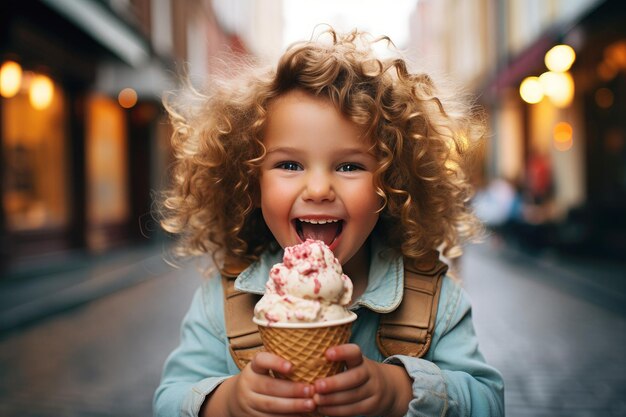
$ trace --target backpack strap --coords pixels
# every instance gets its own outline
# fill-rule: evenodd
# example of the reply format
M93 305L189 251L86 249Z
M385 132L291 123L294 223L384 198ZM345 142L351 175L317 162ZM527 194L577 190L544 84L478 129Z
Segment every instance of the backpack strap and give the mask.
M422 357L429 348L434 328L442 279L448 269L447 265L439 260L437 252L433 252L427 259L420 262L404 259L404 290L402 302L395 311L381 316L376 338L377 344L384 356L399 354L417 357ZM229 349L236 365L241 369L247 365L256 353L264 349L257 326L252 320L254 308L261 295L238 291L234 287L234 276L221 275L224 294L224 309L226 334L229 341Z
M224 309L226 334L229 341L229 349L234 360L237 366L241 369L249 363L255 354L263 349L262 341L257 326L252 320L255 305L260 298L260 295L248 293L236 290L234 286L235 278L222 275L222 283L224 294Z
M405 259L404 276L404 291L402 301L396 310L390 313L381 315L376 341L379 349L384 356L399 354L422 358L429 349L435 324L442 279L448 269L447 265L439 260L437 252L433 252L426 258L418 262Z

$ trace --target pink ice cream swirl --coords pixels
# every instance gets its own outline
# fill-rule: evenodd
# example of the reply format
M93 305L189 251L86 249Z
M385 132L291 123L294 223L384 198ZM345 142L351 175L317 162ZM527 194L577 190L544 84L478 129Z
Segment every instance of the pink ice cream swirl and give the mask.
M270 271L269 279L266 284L266 291L255 307L255 319L266 321L270 323L277 322L304 323L322 322L344 318L350 314L346 307L350 303L353 288L351 280L342 272L342 267L330 249L321 241L309 239L298 245L285 248L283 262L274 265Z

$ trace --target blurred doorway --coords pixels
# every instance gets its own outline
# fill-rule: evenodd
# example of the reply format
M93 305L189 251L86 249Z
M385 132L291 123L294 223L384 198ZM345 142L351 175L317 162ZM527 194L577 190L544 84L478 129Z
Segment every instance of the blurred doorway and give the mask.
M2 202L4 213L6 230L9 235L9 245L14 253L26 252L35 253L52 249L60 249L69 246L68 237L70 211L68 183L67 129L66 122L68 118L64 88L46 76L25 71L20 90L13 97L4 98L0 111L1 115L2 163L4 169ZM36 91L38 84L42 79L47 90L38 97Z
M86 239L89 248L94 251L101 251L126 240L128 231L127 224L130 211L129 204L128 177L128 144L126 115L114 99L100 95L93 95L88 101L87 109L86 144L87 190L87 222Z

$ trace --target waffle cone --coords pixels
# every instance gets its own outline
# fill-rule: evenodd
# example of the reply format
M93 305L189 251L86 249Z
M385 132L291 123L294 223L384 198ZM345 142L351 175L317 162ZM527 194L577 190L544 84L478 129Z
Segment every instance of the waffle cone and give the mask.
M258 325L263 344L266 350L284 358L293 364L293 371L288 375L279 375L279 377L298 382L312 383L318 379L340 373L346 365L342 362L328 362L324 355L328 348L349 342L352 322L357 317L354 313L348 320L342 320L341 324L328 323L325 327L318 324L303 324L299 327L277 327L280 325ZM324 417L318 412L313 412L303 415L307 417Z
M259 325L259 330L265 349L293 363L293 372L284 377L294 381L310 383L321 378L334 375L342 371L344 366L343 362L328 362L323 354L328 348L342 344L347 343L350 337L352 322L324 327L313 327L285 328Z

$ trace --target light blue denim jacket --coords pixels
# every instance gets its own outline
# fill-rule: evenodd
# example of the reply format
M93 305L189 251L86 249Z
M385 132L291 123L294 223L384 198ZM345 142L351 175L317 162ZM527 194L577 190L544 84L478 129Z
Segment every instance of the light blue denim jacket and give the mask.
M403 366L413 381L413 396L407 416L480 416L495 417L504 415L503 383L500 373L486 363L478 348L478 343L471 317L471 308L466 294L459 284L449 277L444 277L433 338L429 350L423 359L399 355L384 358L378 350L375 340L380 315L394 310L401 302L403 290L403 257L383 255L379 248L371 252L379 255L372 257L367 289L351 308L359 316L353 325L351 342L359 345L364 355L373 360ZM230 354L224 326L223 299L221 279L208 279L195 294L189 310L183 321L180 344L170 355L165 363L161 383L155 393L154 402L155 417L196 416L206 397L222 382L239 371ZM271 266L282 260L282 253L266 254L240 274L235 283L239 290L262 294Z

